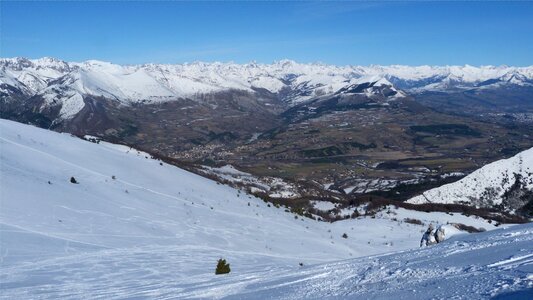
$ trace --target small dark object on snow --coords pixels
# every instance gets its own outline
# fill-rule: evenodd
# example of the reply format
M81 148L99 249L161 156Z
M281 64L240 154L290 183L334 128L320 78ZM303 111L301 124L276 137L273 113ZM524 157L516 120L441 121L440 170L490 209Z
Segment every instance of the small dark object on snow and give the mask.
M299 264L299 266L303 267L301 266L305 265L301 262Z
M51 181L48 181L48 184L51 185L52 184Z
M423 222L417 219L411 218L406 218L405 217L404 222L411 224L418 225L423 225Z
M116 178L116 176L114 175L112 175L112 179L115 180Z
M78 184L78 183L74 177L71 177L70 180L70 182L74 184Z
M345 233L341 236L346 239L348 238L348 235Z
M217 275L221 274L225 274L230 273L230 266L226 261L225 259L219 259L217 265L215 273Z

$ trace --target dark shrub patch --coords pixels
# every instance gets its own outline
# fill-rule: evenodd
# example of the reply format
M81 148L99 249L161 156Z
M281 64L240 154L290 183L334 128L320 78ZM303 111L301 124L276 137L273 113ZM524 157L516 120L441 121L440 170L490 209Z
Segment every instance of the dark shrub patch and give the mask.
M405 217L404 222L411 224L418 225L423 225L423 222L417 219L407 218L406 219Z
M309 157L324 157L340 155L344 154L343 150L336 146L330 146L328 147L321 148L317 149L313 149L303 150L301 152L304 156Z
M477 233L487 231L483 228L478 228L471 226L466 225L461 223L453 223L451 224L457 228L457 229L471 233Z
M481 133L473 129L466 125L462 124L435 124L433 125L428 125L410 126L410 129L415 132L429 133L442 135L446 134L451 135L455 135L472 136L477 137L481 136Z
M216 275L230 273L231 269L230 270L230 266L228 263L227 264L225 259L219 259L217 265L215 272Z

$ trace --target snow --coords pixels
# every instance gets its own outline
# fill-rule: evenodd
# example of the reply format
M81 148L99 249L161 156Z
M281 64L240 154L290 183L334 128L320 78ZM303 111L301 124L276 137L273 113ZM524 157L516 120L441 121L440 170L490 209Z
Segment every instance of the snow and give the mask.
M323 184L323 188L326 190L328 190L333 184L334 186L334 182L330 182L332 183L327 183Z
M285 181L281 178L266 176L258 177L251 174L237 170L233 165L226 165L221 167L215 167L203 166L202 172L215 176L221 179L237 185L245 185L250 187L250 192L260 192L264 193L269 192L269 196L275 198L293 198L299 196L294 185Z
M59 113L60 117L64 119L68 119L73 117L80 111L84 108L85 104L83 100L83 96L78 93L74 93L71 97L67 98L63 105L62 106Z
M381 281L414 279L415 285L428 270L405 277L388 274L401 270L408 274L407 268L417 270L416 257L430 254L443 255L441 245L425 249L421 253L409 249L417 248L424 226L401 222L402 217L416 217L435 224L458 222L477 227L494 228L484 220L460 215L414 212L398 209L388 214L383 212L373 218L361 218L329 223L298 217L237 190L153 159L146 154L127 147L103 142L96 144L65 134L61 134L6 120L0 120L0 299L25 298L29 299L86 298L122 299L127 298L181 298L230 296L240 298L289 297L293 287L313 281L317 286L299 286L302 292L293 295L321 297L323 289L331 288L331 296L342 295L353 289L343 289L343 278L354 278L354 285L365 285L364 275ZM531 254L531 227L513 227L515 231L505 231L506 239L515 241L516 249L490 252L490 259L472 255L476 259L486 259L488 264ZM450 241L453 248L443 254L451 256L492 245L511 248L510 243L500 244L496 234L485 236L492 244L468 237ZM517 276L513 268L530 259L526 258L492 267L498 269L491 276L503 282L513 274L518 283L511 282L506 291L521 287L530 282L527 272ZM213 275L216 259L226 258L233 269L229 276ZM339 260L405 250L380 265L378 257L330 263ZM462 274L463 265L459 264L458 269L431 268L431 276ZM226 173L239 173L234 168L225 167ZM524 234L518 228L526 228L530 234ZM70 183L71 176L77 180L79 184ZM357 288L362 292L369 289Z
M234 175L243 176L251 176L251 174L237 170L236 168L231 165L225 165L217 169L222 173Z
M336 208L336 206L334 203L327 201L321 201L317 200L315 201L311 201L311 205L313 205L313 207L319 210L324 211L326 212Z
M292 105L303 102L315 97L332 94L347 86L369 82L375 82L375 86L389 86L398 93L389 100L406 96L404 92L394 87L393 83L399 80L411 91L440 90L451 87L470 88L488 79L498 79L496 86L503 83L522 85L531 85L533 78L533 67L484 66L478 67L466 66L339 66L320 64L303 64L288 60L284 60L268 64L251 63L247 64L224 63L216 62L210 63L200 62L170 65L163 64L121 65L101 61L91 60L79 63L62 61L54 58L44 58L31 60L23 58L0 58L0 83L5 83L18 88L30 96L48 93L52 90L57 91L67 90L84 95L102 96L128 104L143 101L153 102L170 101L182 98L193 98L199 94L209 94L233 89L252 92L256 89L264 89L275 94L285 89L292 91L283 100ZM59 93L48 97L62 99L63 94ZM73 117L71 113L66 113L61 117L68 118ZM367 91L368 96L372 95L371 91Z
M440 244L414 251L406 251L385 255L372 256L307 267L296 270L281 270L261 276L260 270L242 275L228 276L205 289L200 287L192 292L179 294L176 296L191 297L215 296L231 299L262 299L266 298L287 299L475 299L531 299L533 292L533 223L490 232L467 236L457 236Z
M280 191L278 192L269 194L270 197L275 198L286 198L284 199L291 198L295 198L299 196L299 195L291 191Z
M254 87L267 89L269 91L273 93L276 93L280 91L284 86L283 82L276 78L270 77L258 77L260 78L256 78L251 81L251 86Z
M515 174L520 174L526 179L526 187L530 189L533 188L533 178L531 174L533 174L533 147L520 153L510 158L496 161L490 164L486 165L460 180L425 192L421 195L410 199L407 202L416 204L425 203L461 203L459 202L469 203L474 199L479 199L487 188L494 188L497 192L497 196L494 200L494 204L500 204L502 201L501 197L505 191L509 189L515 181Z
M343 189L346 194L355 193L365 193L377 190L386 190L390 189L394 187L400 183L414 183L417 181L416 179L406 180L400 182L395 180L381 179L374 179L370 180L366 179L353 179L350 184Z
M459 213L453 213L433 212L429 213L425 212L408 210L401 208L396 208L388 206L386 212L380 212L376 216L383 218L395 218L399 220L405 220L406 218L415 219L422 221L424 231L431 222L433 225L454 223L467 224L479 229L492 230L499 228L494 225L495 222L488 222L487 220L477 217L469 217ZM499 225L501 226L505 227L505 225ZM388 210L391 213L387 213Z
M354 186L346 188L345 187L344 191L346 194L350 194L356 187L357 189L357 186Z
M220 179L226 180L233 183L246 183L254 186L259 190L264 192L270 190L270 186L262 181L258 178L252 174L240 171L231 165L225 165L221 167L214 167L204 166L202 171L208 174L217 176Z

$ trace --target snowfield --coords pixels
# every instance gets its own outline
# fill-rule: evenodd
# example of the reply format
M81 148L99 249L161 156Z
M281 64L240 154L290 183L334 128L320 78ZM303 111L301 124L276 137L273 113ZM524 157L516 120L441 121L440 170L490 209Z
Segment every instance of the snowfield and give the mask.
M307 267L303 267L299 270L278 271L274 273L257 270L254 274L238 275L229 275L215 285L210 287L211 294L202 291L190 294L185 293L177 296L225 296L229 299L488 299L533 299L533 223L499 230L467 236L454 237L438 245L415 251L404 251L392 254L372 256Z
M238 298L261 298L388 297L413 295L417 298L427 298L426 289L438 297L455 296L462 284L472 298L524 289L532 284L532 226L526 225L475 235L458 234L444 244L418 251L409 250L418 247L422 233L429 223L440 224L456 222L492 230L495 226L482 219L455 214L414 212L393 208L372 218L361 218L331 223L319 222L291 214L235 189L150 158L148 154L123 146L104 143L96 144L73 137L6 120L0 120L0 299L34 299L217 298L228 296ZM217 259L223 257L231 264L232 271L229 275L215 276L214 271ZM404 223L403 218L417 218L423 225ZM396 254L368 257L393 251L405 251ZM78 184L69 182L73 176ZM477 275L466 281L467 275Z

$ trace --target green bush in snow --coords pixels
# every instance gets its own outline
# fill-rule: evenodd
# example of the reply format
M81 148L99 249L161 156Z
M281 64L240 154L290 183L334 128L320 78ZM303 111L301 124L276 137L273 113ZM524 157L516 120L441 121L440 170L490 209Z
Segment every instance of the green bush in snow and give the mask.
M230 266L226 261L225 259L219 259L217 265L215 272L216 275L230 273Z

